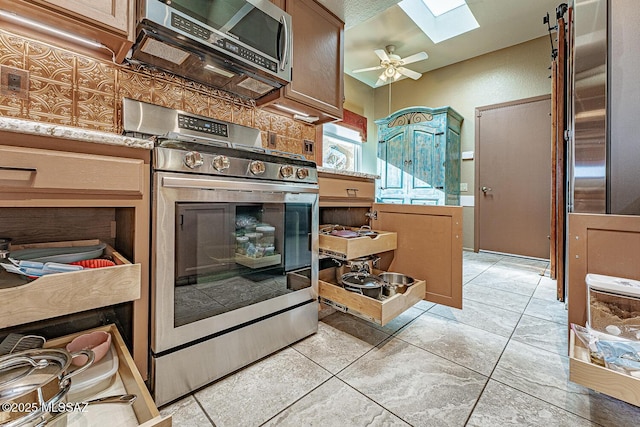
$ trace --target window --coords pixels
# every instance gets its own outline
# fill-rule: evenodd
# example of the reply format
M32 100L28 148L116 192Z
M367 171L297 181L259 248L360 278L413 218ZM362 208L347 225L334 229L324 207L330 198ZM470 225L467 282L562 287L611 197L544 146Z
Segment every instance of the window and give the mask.
M338 125L333 123L323 125L323 166L331 169L350 171L360 171L361 165L361 156L362 146L360 133L347 127Z

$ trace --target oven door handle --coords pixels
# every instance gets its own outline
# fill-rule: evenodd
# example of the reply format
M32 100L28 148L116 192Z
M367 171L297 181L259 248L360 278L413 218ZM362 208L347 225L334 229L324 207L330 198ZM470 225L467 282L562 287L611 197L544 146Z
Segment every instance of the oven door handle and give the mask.
M261 192L305 193L318 193L318 185L310 185L267 183L251 181L252 182L243 182L214 179L171 177L166 176L162 178L162 188L169 188L201 189L214 190L223 190Z

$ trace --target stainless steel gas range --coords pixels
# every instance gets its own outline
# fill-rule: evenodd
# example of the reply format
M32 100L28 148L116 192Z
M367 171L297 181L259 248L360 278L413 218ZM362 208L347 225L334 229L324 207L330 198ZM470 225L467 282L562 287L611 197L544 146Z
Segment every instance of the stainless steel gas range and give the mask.
M123 105L123 123L126 134L155 137L156 143L152 159L151 284L152 305L151 322L151 384L156 404L162 405L317 331L318 221L318 193L316 164L299 156L262 149L258 130L137 101L125 99Z

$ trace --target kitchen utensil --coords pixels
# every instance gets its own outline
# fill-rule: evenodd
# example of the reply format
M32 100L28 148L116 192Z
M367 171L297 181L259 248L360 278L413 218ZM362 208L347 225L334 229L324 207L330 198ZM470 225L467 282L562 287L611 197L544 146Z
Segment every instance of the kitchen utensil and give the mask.
M4 355L7 354L35 348L41 348L46 341L44 337L36 335L24 335L13 333L8 334L0 344L0 355Z
M10 254L10 250L12 238L0 238L0 259L8 258Z
M345 290L358 293L376 299L380 299L382 291L383 281L374 275L363 273L347 273L341 276L342 284Z
M66 350L73 354L81 350L91 350L94 354L94 363L100 360L105 356L111 345L111 334L105 331L95 331L88 334L84 334L77 337L66 345ZM86 363L87 359L84 355L79 355L73 358L72 363L77 366L81 366Z
M383 290L383 294L387 296L391 296L400 293L404 293L408 287L412 285L415 281L412 277L399 273L389 272L385 272L378 275L377 277L381 279L384 283Z
M105 242L96 245L42 248L31 248L12 251L10 256L17 260L26 260L42 262L44 263L49 262L66 263L100 257L103 253L106 246Z
M334 236L346 238L349 238L358 237L358 233L352 230L332 230L330 234Z
M357 231L358 235L361 236L367 236L373 238L375 238L378 234L378 232L372 230L370 226L366 225L362 225Z
M67 265L74 265L81 266L84 268L99 268L115 266L115 262L107 259L88 259L79 261L71 262Z
M34 411L10 414L14 418L2 427L12 427L30 425L39 419L46 408L64 401L70 386L70 378L90 368L94 358L93 352L85 350L72 354L64 349L30 349L0 357L0 402L22 404L22 408L27 404L40 409ZM73 371L67 371L73 358L80 354L87 356L86 364Z
M112 404L119 404L132 405L137 398L137 395L133 394L128 394L126 395L115 395L102 397L82 402L81 405ZM53 412L43 413L41 416L41 420L34 427L40 427L58 425L57 422L66 418L67 412L59 412L55 411Z
M373 273L374 268L377 264L380 259L377 255L371 255L369 256L362 257L349 260L340 260L334 259L338 265L336 275L336 277L340 277L347 273Z

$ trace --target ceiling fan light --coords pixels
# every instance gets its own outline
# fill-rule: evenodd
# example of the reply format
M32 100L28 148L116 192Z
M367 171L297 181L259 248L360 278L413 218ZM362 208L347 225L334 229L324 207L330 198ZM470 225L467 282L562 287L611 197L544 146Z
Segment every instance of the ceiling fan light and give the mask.
M396 81L403 75L398 71L396 70L395 74L393 76L393 80Z
M397 73L396 69L393 67L389 67L387 68L386 68L383 74L384 74L386 78L392 77Z

